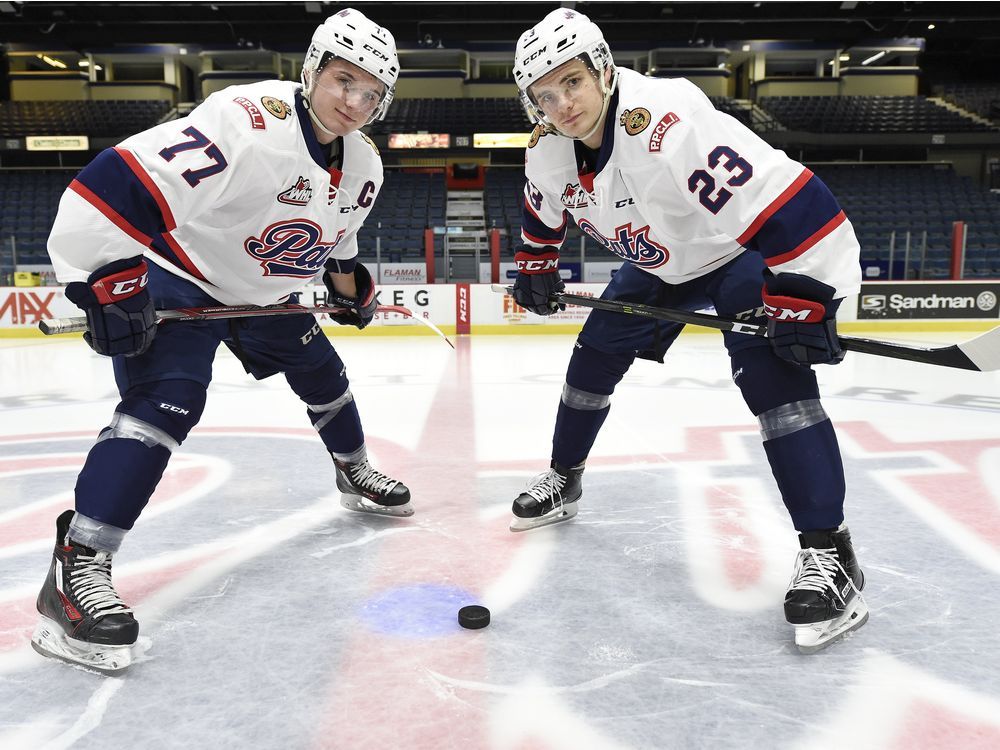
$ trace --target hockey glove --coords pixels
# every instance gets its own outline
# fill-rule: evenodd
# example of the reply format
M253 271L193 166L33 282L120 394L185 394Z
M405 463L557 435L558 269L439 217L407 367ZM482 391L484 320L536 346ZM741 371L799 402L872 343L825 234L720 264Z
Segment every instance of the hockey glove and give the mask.
M88 330L84 335L84 341L99 354L110 356L122 355L132 357L142 354L151 346L156 330L156 319L154 306L147 289L147 265L140 255L132 258L115 261L93 271L86 282L71 282L66 286L65 295L86 313Z
M836 364L843 360L845 352L838 341L835 316L841 300L833 300L834 289L818 280L798 274L782 273L775 275L765 270L765 282L762 294L765 312L768 317L768 335L773 351L781 358L804 365L821 364Z
M558 272L558 250L551 245L540 249L523 246L515 254L515 262L518 272L513 288L513 295L515 302L533 313L544 316L552 315L558 310L565 310L566 305L550 301L549 295L565 291L565 285Z
M337 323L343 325L353 325L360 329L364 328L372 321L378 305L374 283L368 270L363 264L357 262L353 272L357 290L357 297L347 296L335 289L330 273L324 273L323 278L329 294L328 303L346 308L343 313L331 313L330 317Z

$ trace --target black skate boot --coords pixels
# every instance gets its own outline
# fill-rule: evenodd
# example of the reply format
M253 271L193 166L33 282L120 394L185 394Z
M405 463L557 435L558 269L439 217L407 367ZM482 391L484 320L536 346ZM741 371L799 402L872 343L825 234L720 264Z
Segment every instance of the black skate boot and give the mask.
M798 554L795 571L784 601L786 620L795 626L795 639L798 649L803 653L813 653L863 625L868 619L868 608L861 594L865 582L864 575L858 564L847 527L843 525L838 530L805 532L799 535L801 550Z
M139 626L132 613L115 591L111 578L111 555L73 542L68 536L68 529L74 515L74 510L67 510L57 518L57 537L51 567L35 604L43 618L32 638L32 646L38 653L84 666L106 674L115 674L130 666L132 659L131 646L137 641Z
M515 517L510 525L510 531L522 531L568 520L577 514L577 502L582 494L582 474L586 464L581 463L574 467L565 467L552 460L549 471L536 477L528 488L513 501L512 511Z
M372 468L367 459L357 463L349 463L334 459L338 489L342 492L341 504L346 508L353 511L400 517L412 516L414 512L410 502L410 491L404 484L387 476Z

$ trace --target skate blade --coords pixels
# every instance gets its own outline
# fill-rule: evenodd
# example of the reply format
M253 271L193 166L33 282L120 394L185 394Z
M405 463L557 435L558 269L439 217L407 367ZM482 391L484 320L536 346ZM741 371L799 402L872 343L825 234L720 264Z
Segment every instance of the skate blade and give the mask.
M415 514L411 502L395 506L385 506L374 503L359 495L345 494L341 496L341 506L355 512L367 513L375 515L395 517L409 517Z
M863 626L869 618L869 611L866 604L862 598L858 596L854 606L846 613L835 620L805 625L795 625L795 643L800 653L807 654L812 654L824 649L833 643L843 638L853 631Z
M578 510L577 506L577 502L564 503L559 509L555 509L549 513L540 517L530 518L522 518L515 516L509 525L509 530L513 532L520 532L568 521L576 515Z
M63 661L71 665L109 676L119 676L134 662L132 648L128 645L117 646L90 644L67 637L56 623L44 617L36 628L31 640L31 645L36 652L43 656Z

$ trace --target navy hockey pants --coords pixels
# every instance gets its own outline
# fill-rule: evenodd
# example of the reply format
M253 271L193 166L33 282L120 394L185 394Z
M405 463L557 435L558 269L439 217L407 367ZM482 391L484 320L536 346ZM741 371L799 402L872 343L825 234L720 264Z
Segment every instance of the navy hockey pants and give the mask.
M281 371L296 394L307 404L307 413L330 453L352 454L365 445L361 424L342 361L312 314L206 321L172 321L160 325L150 350L135 358L114 357L113 366L121 399L109 425L101 432L87 459L76 484L76 511L89 518L122 529L130 529L155 489L172 454L202 417L217 346L223 342L237 355L247 372L260 380ZM158 309L220 305L217 301L191 283L178 278L149 263L149 289Z
M785 361L773 354L766 339L724 331L723 340L730 356L732 376L751 412L758 418L765 453L785 505L798 531L837 527L842 522L845 487L843 467L835 432L821 405L815 374L810 368ZM574 347L559 408L553 440L553 460L567 467L585 461L609 410L611 394L637 357L661 361L684 325L592 309ZM714 307L719 315L764 323L761 299L763 260L758 253L747 251L716 271L684 284L671 285L625 262L600 297L692 311Z

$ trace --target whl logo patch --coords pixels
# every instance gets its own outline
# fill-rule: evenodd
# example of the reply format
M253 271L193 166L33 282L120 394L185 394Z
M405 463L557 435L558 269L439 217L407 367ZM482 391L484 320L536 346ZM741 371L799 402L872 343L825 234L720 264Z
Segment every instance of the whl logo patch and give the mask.
M567 183L563 193L560 199L562 204L567 208L583 208L588 206L590 202L586 190L578 183Z
M606 237L589 221L585 219L578 222L581 230L614 254L640 267L648 269L657 268L665 264L670 257L668 249L653 241L649 236L649 225L633 230L631 222L617 227L613 238Z
M299 206L306 205L312 197L312 191L309 180L301 176L299 176L294 185L281 193L277 197L278 202L286 204Z

